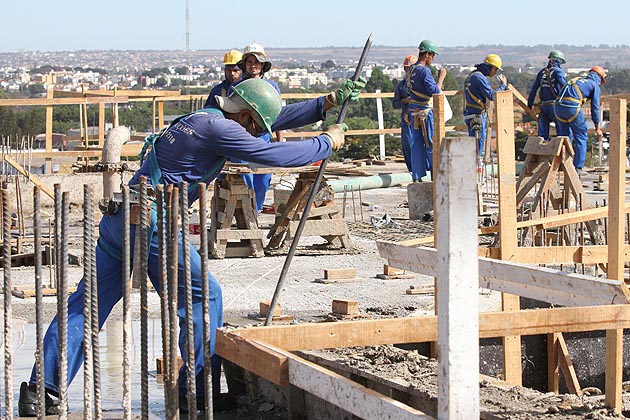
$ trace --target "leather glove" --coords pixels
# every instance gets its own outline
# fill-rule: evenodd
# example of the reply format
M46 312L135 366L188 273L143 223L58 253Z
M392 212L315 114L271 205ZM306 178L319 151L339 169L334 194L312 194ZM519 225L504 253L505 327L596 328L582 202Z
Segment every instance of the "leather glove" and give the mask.
M359 77L358 81L353 81L349 79L344 81L341 86L336 92L332 92L326 96L326 100L333 106L337 106L344 103L347 97L351 101L358 101L361 90L365 87L366 81L364 77Z
M339 124L335 124L331 126L325 131L321 134L328 136L330 138L332 146L335 151L340 149L343 145L345 140L345 133L348 129L348 126L344 123Z

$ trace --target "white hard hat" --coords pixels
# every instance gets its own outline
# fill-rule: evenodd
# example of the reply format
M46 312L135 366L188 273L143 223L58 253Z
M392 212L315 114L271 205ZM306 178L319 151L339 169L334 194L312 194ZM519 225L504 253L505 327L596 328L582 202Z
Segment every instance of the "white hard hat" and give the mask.
M258 44L259 43L252 42L252 43L246 46L245 47L243 51L243 57L244 59L246 55L252 54L256 56L260 62L265 62L267 61L267 57L264 49L262 45Z

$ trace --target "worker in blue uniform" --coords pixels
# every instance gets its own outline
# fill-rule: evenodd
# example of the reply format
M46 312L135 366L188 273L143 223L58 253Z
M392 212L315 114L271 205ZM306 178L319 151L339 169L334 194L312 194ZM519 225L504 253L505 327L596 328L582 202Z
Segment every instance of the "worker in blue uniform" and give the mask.
M495 97L495 92L502 91L507 89L507 78L502 74L497 77L501 84L495 89L493 89L488 79L497 75L497 72L502 70L502 59L496 54L490 54L485 57L484 62L476 65L476 67L466 79L464 87L464 120L468 128L469 135L477 138L477 149L478 167L483 164L482 159L486 140L487 124L487 113L488 103L494 101Z
M212 88L206 101L204 104L204 108L216 107L217 105L215 98L217 96L227 96L231 93L230 86L241 79L242 72L240 68L237 64L242 58L242 53L238 50L233 49L225 53L223 58L224 72L224 79Z
M280 89L277 83L270 79L263 77L269 71L272 65L267 56L263 46L254 42L244 48L242 57L237 64L242 69L242 80L246 80L252 78L258 78L264 80L272 86L280 94ZM245 174L242 176L245 183L254 190L255 194L257 212L263 211L265 197L271 183L272 178L272 174ZM284 142L284 132L280 130L275 132L277 141ZM272 133L265 133L261 135L264 140L268 142L272 142ZM247 162L240 161L242 164Z
M557 50L553 50L549 52L547 66L539 71L529 93L528 102L528 107L533 111L535 106L539 107L540 111L538 115L537 123L538 127L538 136L543 138L548 141L550 138L550 124L556 122L554 110L554 103L557 96L566 82L565 74L561 67L566 61L563 53ZM539 102L535 102L538 92Z
M573 136L572 144L575 153L573 163L580 175L585 163L588 137L586 120L582 108L586 101L591 100L591 117L594 124L595 133L600 139L603 135L600 126L601 119L600 108L600 84L606 84L606 72L601 66L594 66L585 77L571 80L566 83L557 97L554 108L555 112L558 136L568 136L571 132Z
M227 158L232 157L271 166L291 167L308 165L329 156L344 143L344 125L333 125L320 135L303 141L276 143L269 143L258 137L260 133L302 126L324 119L327 110L347 99L356 100L364 82L345 81L339 90L322 97L282 107L281 98L272 86L262 80L250 79L236 86L230 97L216 97L218 107L201 110L182 117L169 126L155 141L149 157L128 183L132 186L137 185L141 176L148 177L150 185L188 183L190 205L198 198L196 184L200 182L210 183L220 172ZM103 216L99 226L100 235L96 251L99 312L99 327L103 325L113 307L122 298L122 211L118 210ZM204 407L201 262L200 255L191 244L190 259L193 294L193 311L197 406ZM68 384L73 380L83 361L83 298L84 284L83 279L68 301ZM219 395L220 358L215 355L215 330L223 324L222 290L217 279L208 272L210 298L211 341L214 400L216 409L233 407L234 401L225 394ZM55 316L45 335L43 356L45 374L44 381L47 394L46 415L57 414L58 406L50 395L58 395L59 387L58 322ZM34 417L36 413L36 372L34 366L29 383L22 383L18 406L20 417ZM183 350L185 343L184 277L181 235L179 240L178 311L180 326L179 346ZM158 260L158 235L154 233L149 246L149 277L156 290L160 290L160 274ZM178 376L180 401L186 398L186 369L181 369ZM135 235L135 225L131 225L131 250ZM186 352L182 351L182 358L186 360Z
M404 78L398 83L395 89L392 104L394 109L401 109L401 119L400 123L401 131L401 144L404 160L408 171L412 172L411 159L411 149L410 144L411 130L412 128L408 113L408 105L410 100L407 82L408 73L411 65L416 63L418 57L413 55L409 55L404 58L403 67L405 74Z
M430 68L434 58L438 53L436 44L430 40L423 40L419 45L418 61L410 67L407 79L410 98L408 106L408 116L411 123L411 133L410 140L412 181L420 182L432 168L432 151L434 126L432 104L432 95L441 93L447 70L443 67L438 71L438 81L436 82Z

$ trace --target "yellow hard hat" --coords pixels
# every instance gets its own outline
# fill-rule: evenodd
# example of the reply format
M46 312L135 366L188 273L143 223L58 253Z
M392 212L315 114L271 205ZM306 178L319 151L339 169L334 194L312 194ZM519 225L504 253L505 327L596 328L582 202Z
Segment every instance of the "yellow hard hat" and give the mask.
M225 65L234 65L238 63L238 61L240 61L242 57L242 53L238 50L233 49L225 53L223 61L224 66Z
M497 68L499 70L503 70L502 67L502 60L500 56L496 54L488 54L484 60L484 63L486 63Z

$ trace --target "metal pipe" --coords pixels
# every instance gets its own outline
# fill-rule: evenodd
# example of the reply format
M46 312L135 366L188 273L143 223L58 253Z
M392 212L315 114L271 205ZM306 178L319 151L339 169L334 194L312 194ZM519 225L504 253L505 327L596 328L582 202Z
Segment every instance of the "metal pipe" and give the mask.
M306 205L304 209L282 269L269 309L265 322L266 327L271 324L273 315L283 283L289 268L298 243L305 225L308 218L308 214L313 203L321 182L328 162L328 157L322 160L322 162L319 168L314 182L312 186ZM354 81L358 80L372 43L373 34L370 34L366 42L352 79ZM345 117L349 103L347 99L343 103L337 119L337 124L342 123Z
M104 166L103 177L103 200L111 199L114 193L117 189L118 182L116 178L117 171L117 167L120 163L120 154L122 145L130 139L130 129L124 126L121 126L111 129L106 138L103 146L101 162Z

